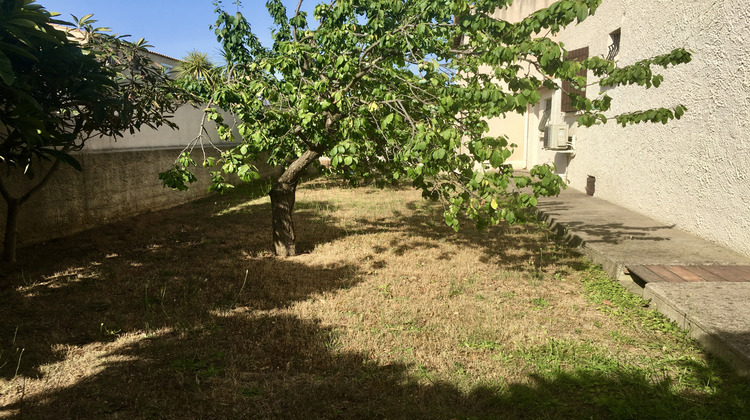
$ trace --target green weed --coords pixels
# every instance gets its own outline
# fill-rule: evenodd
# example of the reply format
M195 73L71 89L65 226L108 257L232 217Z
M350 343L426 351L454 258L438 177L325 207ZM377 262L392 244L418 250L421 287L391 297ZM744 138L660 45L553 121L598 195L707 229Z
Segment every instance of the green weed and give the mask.
M530 300L530 302L534 307L534 309L544 309L549 307L550 306L550 302L546 299L542 297L538 297L540 298L535 298Z
M499 344L494 341L486 340L480 340L472 338L470 339L460 341L460 344L463 346L473 350L486 351L493 351L501 347Z

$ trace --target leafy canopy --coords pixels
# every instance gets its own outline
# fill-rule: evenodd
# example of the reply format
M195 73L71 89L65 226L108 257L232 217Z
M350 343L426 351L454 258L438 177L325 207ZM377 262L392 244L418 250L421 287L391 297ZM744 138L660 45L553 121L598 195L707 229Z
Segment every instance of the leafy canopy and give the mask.
M67 152L82 148L86 140L94 136L117 137L128 131L132 133L143 125L158 127L164 125L176 127L168 118L176 105L167 75L148 58L145 41L128 42L122 37L105 34L106 28L95 28L91 14L77 20L77 29L65 28L66 22L54 19L54 15L32 0L0 0L0 161L9 166L23 168L26 174L33 178L35 166L41 161L53 159L81 168Z
M601 78L599 83L608 86L631 84L657 88L663 79L651 69L690 61L690 54L682 49L619 68L611 61L596 56L580 62L568 61L565 46L546 37L595 13L600 0L561 0L515 24L490 17L492 12L511 3L507 0L335 0L317 5L313 15L315 27L308 26L311 19L298 8L291 18L280 0L270 0L265 4L275 23L273 47L264 48L241 13L231 15L217 6L216 33L229 64L223 81L203 97L208 118L216 122L220 139L239 140L239 144L216 160L204 157L204 165L222 168L213 172L214 189L231 188L222 174L230 173L250 180L255 173L251 161L266 155L269 163L287 168L282 180L297 180L288 174L320 155L330 156L332 171L354 182L392 183L406 178L427 197L444 201L446 223L458 230L457 213L465 212L481 226L503 220L513 224L522 217L522 209L536 205L538 196L557 195L564 183L548 164L534 167L529 174L515 174L506 163L513 149L506 137L489 137L487 119L525 110L540 100L542 89L560 89L563 81L572 81L574 87L586 87L578 72L585 67ZM606 122L611 100L605 93L593 99L573 94L573 103L580 111L579 124L587 126ZM686 109L679 105L672 109L644 110L614 117L623 124L679 118ZM170 185L182 189L190 181L189 166L194 163L187 153L169 172ZM229 111L235 119L231 127L219 110ZM200 135L188 148L188 152L206 138Z

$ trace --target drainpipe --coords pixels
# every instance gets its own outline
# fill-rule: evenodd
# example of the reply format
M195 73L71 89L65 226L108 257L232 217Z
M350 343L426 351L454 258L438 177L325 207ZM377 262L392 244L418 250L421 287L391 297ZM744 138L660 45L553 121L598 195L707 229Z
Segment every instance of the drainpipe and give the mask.
M524 139L524 152L523 165L523 169L527 169L529 165L528 164L528 155L530 144L529 138L530 128L530 120L531 106L527 104L527 108L525 116Z

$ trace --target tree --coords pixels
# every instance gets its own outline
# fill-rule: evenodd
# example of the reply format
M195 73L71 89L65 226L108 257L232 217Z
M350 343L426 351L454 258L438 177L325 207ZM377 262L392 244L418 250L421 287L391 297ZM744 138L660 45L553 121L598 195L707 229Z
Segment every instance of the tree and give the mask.
M212 81L215 77L216 67L208 57L206 53L202 53L198 51L190 51L181 61L177 68L178 77L183 78L193 78L199 80L205 80Z
M220 190L230 187L221 173L235 173L246 179L253 172L252 161L266 152L269 162L285 169L271 188L274 248L278 256L295 255L295 237L292 219L296 186L304 170L324 155L330 156L332 171L353 182L393 183L407 178L425 197L444 202L446 223L457 230L459 212L468 215L480 227L505 221L511 224L523 220L525 209L536 205L538 196L557 195L564 184L549 165L534 166L529 175L517 174L505 163L513 148L505 137L487 137L487 119L514 112L521 113L540 100L540 88L559 89L566 80L575 88L584 88L585 80L578 75L582 68L594 72L601 85L637 84L645 87L658 86L663 78L651 69L690 61L690 53L681 48L619 69L614 62L598 57L569 62L563 45L539 34L556 34L567 25L584 20L595 12L600 0L561 0L515 24L492 18L491 11L509 4L509 0L335 0L316 6L314 13L317 28L312 29L299 1L291 19L280 0L269 0L266 4L275 24L273 47L263 48L240 12L233 16L217 8L216 33L231 64L224 81L206 95L208 118L216 122L220 139L234 140L234 127L241 137L239 144L216 159L204 158L204 165L222 168L213 173L213 186ZM577 123L586 126L605 123L611 99L606 93L591 99L571 92L573 105L582 112ZM614 117L618 123L663 122L682 116L684 106L639 111ZM172 187L184 188L193 160L187 154L168 172ZM231 111L237 124L230 128L218 110ZM199 135L187 150L191 150L205 138Z
M176 68L176 81L179 86L187 92L192 92L196 98L190 97L192 99L198 100L209 95L215 84L219 79L221 75L221 69L213 64L206 53L195 51L190 51L181 61Z
M0 177L0 192L8 207L5 230L4 261L14 262L16 253L16 227L19 207L47 183L62 162L80 170L80 165L69 152L81 149L90 138L99 136L114 137L138 130L144 125L151 127L167 126L177 128L168 118L177 107L168 76L146 56L148 46L143 39L131 43L122 38L102 33L106 28L94 28L91 14L77 21L79 28L69 31L61 29L65 22L53 19L53 15L32 0L0 0L0 141L0 162L7 171L20 170L29 178L38 182L18 195ZM53 162L46 170L45 162Z

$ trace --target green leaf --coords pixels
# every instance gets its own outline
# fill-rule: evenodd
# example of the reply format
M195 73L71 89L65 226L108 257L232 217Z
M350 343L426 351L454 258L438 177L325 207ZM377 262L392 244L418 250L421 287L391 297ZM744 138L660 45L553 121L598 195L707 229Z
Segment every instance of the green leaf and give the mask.
M495 168L499 168L505 161L505 159L501 150L497 149L492 152L492 153L490 157L490 164Z
M15 79L15 75L13 69L11 61L1 50L0 52L0 77L6 85L10 86L14 83Z
M383 119L382 124L382 128L385 129L386 129L388 125L392 122L395 116L394 113L390 113Z
M588 17L589 12L587 6L583 5L578 6L577 16L577 20L580 22L584 20Z

